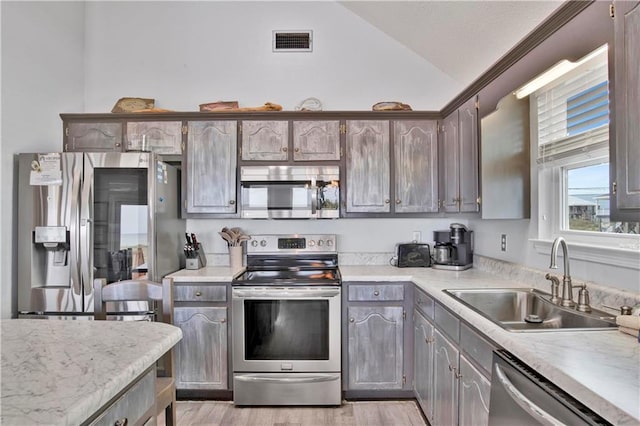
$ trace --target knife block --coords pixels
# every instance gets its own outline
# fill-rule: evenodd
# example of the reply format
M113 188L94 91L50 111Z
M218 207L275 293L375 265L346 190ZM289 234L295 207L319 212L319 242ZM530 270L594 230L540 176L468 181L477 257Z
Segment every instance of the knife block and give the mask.
M197 270L201 268L206 266L206 258L202 243L199 243L199 248L196 252L197 256L194 258L186 258L186 269L191 270Z

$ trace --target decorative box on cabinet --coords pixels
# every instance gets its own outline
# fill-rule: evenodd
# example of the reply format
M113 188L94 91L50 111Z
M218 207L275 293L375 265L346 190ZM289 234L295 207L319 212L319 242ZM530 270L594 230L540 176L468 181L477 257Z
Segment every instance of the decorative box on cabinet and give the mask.
M443 173L441 173L443 192L441 199L443 212L475 212L479 211L478 184L478 128L476 99L473 98L443 120L442 135Z
M347 283L343 308L346 319L346 329L343 334L344 338L343 351L344 388L347 396L409 396L412 388L411 381L406 379L412 377L412 351L405 351L405 345L411 345L413 335L410 317L406 318L407 306L411 306L413 284L400 282L390 283Z
M228 321L230 284L206 283L174 282L174 295L175 299L174 318L174 325L178 326L183 331L183 338L175 348L175 365L176 387L177 391L206 391L225 390L229 389Z

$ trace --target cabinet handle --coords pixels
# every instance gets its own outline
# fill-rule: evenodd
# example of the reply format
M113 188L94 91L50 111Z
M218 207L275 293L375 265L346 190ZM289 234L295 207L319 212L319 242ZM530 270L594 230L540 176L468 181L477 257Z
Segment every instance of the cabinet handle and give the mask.
M449 371L454 371L454 367L453 367L450 365L448 365Z
M128 424L128 419L126 418L120 418L122 419L118 419L114 422L114 426L127 426Z
M195 294L195 296L200 297L202 295L200 291L197 291Z
M456 371L455 372L455 367L454 369L454 375L456 379L460 379L462 376L462 374L461 374Z
M121 147L121 143L116 143L115 146L117 147Z
M379 291L377 290L373 292L374 296L379 296Z
M300 151L300 149L299 148L295 148L294 151L295 153L296 151L296 153Z
M390 202L389 198L388 200L387 198L385 201L385 204L389 204Z
M401 204L401 200L399 199L397 199L396 202L396 204Z
M426 339L425 337L425 342L429 344L434 342L434 338L432 337L427 337Z
M234 205L235 204L235 200L230 200L229 203L230 205Z
M352 317L348 320L353 323L354 322L354 318Z
M283 152L287 152L288 150L288 148L287 147L283 147L282 150Z
M226 319L224 318L222 318L220 322L222 323L226 323Z

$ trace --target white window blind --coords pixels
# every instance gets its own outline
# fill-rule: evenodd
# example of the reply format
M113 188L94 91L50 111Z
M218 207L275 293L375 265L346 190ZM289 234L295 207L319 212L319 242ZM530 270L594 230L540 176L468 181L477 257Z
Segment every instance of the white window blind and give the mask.
M603 52L572 70L568 73L539 90L533 95L538 116L538 164L551 161L608 147L609 103L607 53L605 49Z

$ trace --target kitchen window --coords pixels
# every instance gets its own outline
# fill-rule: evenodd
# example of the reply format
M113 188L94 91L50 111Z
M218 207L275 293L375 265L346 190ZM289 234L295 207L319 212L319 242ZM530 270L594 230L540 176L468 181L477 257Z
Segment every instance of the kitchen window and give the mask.
M540 242L552 240L558 236L562 236L574 245L582 245L588 251L588 246L607 247L638 252L640 248L640 222L612 222L609 218L609 97L607 47L603 46L575 63L565 62L567 71L530 95L531 112L532 145L537 147L538 197L538 231ZM631 264L637 257L637 253L630 258Z

